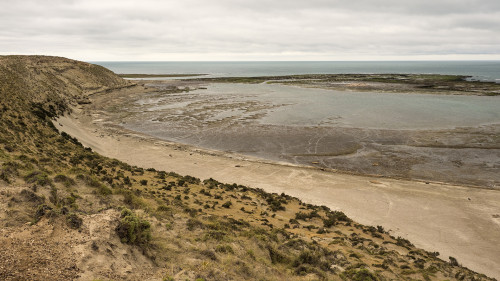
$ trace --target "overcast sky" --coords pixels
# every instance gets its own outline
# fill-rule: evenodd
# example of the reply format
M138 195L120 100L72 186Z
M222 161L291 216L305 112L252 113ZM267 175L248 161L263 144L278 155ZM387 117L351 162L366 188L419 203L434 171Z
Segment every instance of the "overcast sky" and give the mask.
M329 60L397 60L500 59L500 0L290 0L286 1L242 0L139 0L0 0L0 54L35 54L56 55L88 61L111 60Z

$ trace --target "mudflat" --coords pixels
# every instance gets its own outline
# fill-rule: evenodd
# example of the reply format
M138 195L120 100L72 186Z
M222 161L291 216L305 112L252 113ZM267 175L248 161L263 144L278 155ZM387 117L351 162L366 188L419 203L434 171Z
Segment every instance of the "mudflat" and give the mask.
M431 92L405 92L409 84L398 84L389 89L398 89L402 92L366 92L329 89L308 88L280 84L218 83L202 84L196 81L171 81L143 81L148 89L108 94L104 97L97 97L92 107L95 111L107 113L99 117L104 122L110 122L128 129L165 140L187 144L212 150L232 152L275 161L280 161L329 170L335 170L364 175L374 175L412 180L433 181L493 188L500 186L500 112L500 98L493 96L477 96L436 94Z
M72 115L60 118L55 122L59 129L75 137L86 146L103 155L121 160L131 164L147 168L151 167L206 179L211 177L222 182L237 183L263 189L269 192L284 192L310 203L328 206L333 209L341 210L358 222L371 225L381 225L390 230L391 234L409 239L418 247L431 251L438 251L442 259L447 260L449 256L455 257L462 265L496 278L500 278L500 209L500 192L496 190L432 182L401 180L348 174L295 165L283 162L268 161L248 156L207 150L192 146L166 141L125 129L116 122L111 122L105 118L108 113L97 105L106 101L105 95L96 95L90 98L94 103L75 108ZM122 91L138 91L138 89L128 89Z

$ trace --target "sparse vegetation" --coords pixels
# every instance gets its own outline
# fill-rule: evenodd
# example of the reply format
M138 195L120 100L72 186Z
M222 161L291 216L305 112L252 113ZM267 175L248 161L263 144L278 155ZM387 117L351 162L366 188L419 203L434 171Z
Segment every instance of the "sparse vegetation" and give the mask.
M91 278L105 280L163 278L167 280L237 280L492 280L459 266L457 262L439 260L436 254L417 249L407 239L391 237L382 227L367 227L353 222L342 212L308 204L285 194L272 194L246 186L222 183L212 179L202 181L194 177L132 166L114 159L103 157L85 148L71 136L57 132L50 119L68 111L88 94L130 85L104 69L58 58L34 57L30 59L22 57L0 58L0 186L1 219L0 224L0 256L9 258L0 258L0 280L16 279L73 280L85 269ZM109 260L125 259L131 268L126 277L109 266L103 271L93 275L86 268L78 268L72 261L80 258L75 249L86 251L86 263L108 263ZM78 237L60 242L61 237Z

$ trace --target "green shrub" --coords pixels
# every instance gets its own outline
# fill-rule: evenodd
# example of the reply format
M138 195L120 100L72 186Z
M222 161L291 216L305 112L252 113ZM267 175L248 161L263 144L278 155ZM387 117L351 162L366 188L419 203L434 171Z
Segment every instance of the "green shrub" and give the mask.
M160 212L169 212L173 211L171 209L171 207L164 205L160 205L157 207L157 211Z
M91 187L98 188L102 187L103 184L102 183L99 179L93 176L83 175L79 175L78 174L77 179L80 179L84 181L86 185L90 186Z
M315 271L311 266L305 265L300 265L294 268L296 269L294 270L295 274L299 275L300 276L304 276L308 274L308 273L315 272Z
M343 212L339 211L332 211L327 214L328 217L334 218L338 221L350 222L351 221Z
M384 227L379 225L377 225L377 231L380 233L385 233Z
M221 183L211 178L208 179L203 181L203 185L207 186L208 188L213 189L219 186L220 184L221 186Z
M359 270L355 269L350 269L341 274L346 277L350 280L357 281L376 281L380 280L375 274L371 272L364 268Z
M214 261L218 260L216 255L213 251L209 250L203 250L199 252L201 253L201 254L210 259Z
M58 205L59 201L57 190L57 188L53 186L51 189L49 199L49 201L53 203L54 205Z
M328 232L322 227L320 227L317 232L319 234L323 234Z
M44 203L45 199L44 197L38 195L32 191L27 189L23 189L20 193L20 195L24 197L27 201L38 205Z
M20 166L17 162L7 162L2 164L2 167L0 171L0 179L4 180L5 182L10 183L9 177L11 176L15 176L19 175L18 168L19 170Z
M12 182L10 180L9 177L5 171L0 171L0 179L9 184Z
M52 183L52 180L50 179L46 173L39 171L33 171L24 177L24 180L28 183L35 183L42 186L49 185L53 184Z
M127 175L123 180L124 184L131 186L132 184L129 177Z
M97 192L100 196L101 195L105 196L110 195L112 194L112 190L103 184L102 184L98 187Z
M199 228L201 229L205 227L205 226L202 222L198 220L193 218L189 218L186 223L187 229L190 231L197 229L195 228Z
M233 204L229 201L225 202L223 205L222 203L222 207L227 208L231 208L229 207Z
M124 197L123 202L129 206L130 207L135 209L140 208L145 206L143 199L133 194L131 191L127 190L122 190L124 191L121 191Z
M302 252L301 253L294 262L294 266L298 266L302 264L316 265L319 264L320 260L319 256L314 253L310 251L307 250Z
M151 238L151 232L150 230L151 226L149 222L136 216L130 209L124 208L121 213L121 219L117 227L116 226L116 231L122 242L123 243L139 245L144 246L148 244Z
M46 214L51 211L52 211L52 207L49 206L45 204L42 204L38 206L36 211L35 214L35 222L37 222Z
M271 196L266 199L266 200L269 205L270 209L274 212L279 211L285 211L286 209L282 204L283 202L279 199L275 198Z
M288 263L289 261L289 259L282 253L270 245L267 245L267 250L268 250L271 261L273 264L282 263Z
M234 254L234 252L231 246L229 245L218 245L215 250L216 252L223 253L229 253Z
M227 233L226 231L216 230L210 230L206 232L204 236L204 240L214 240L221 241L225 239L227 235Z
M58 183L62 183L67 187L69 187L75 185L75 181L71 178L61 174L59 174L54 177L54 182Z
M330 228L330 227L335 225L337 221L335 218L329 217L325 219L323 219L323 223L325 228Z
M396 239L396 245L407 248L415 246L410 242L410 241L406 239L399 236Z
M113 177L109 175L104 175L106 176L101 177L101 180L108 183L108 184L112 185L113 183Z
M184 182L192 184L200 184L200 182L201 182L199 178L192 177L192 176L187 175L181 178L183 179L180 179ZM181 186L184 184L180 184L180 180L179 182L179 186Z
M79 229L81 226L83 222L83 221L78 215L74 213L71 213L67 215L67 222L68 226L69 226L74 229Z
M183 211L189 214L192 218L196 217L196 216L198 212L198 210L194 208L185 207ZM184 198L187 199L189 198Z
M162 171L158 171L156 176L154 176L160 179L165 179L167 174L166 172Z
M315 217L320 217L317 211L313 211L309 213L299 212L298 211L295 215L295 219L298 220L302 220L311 219Z

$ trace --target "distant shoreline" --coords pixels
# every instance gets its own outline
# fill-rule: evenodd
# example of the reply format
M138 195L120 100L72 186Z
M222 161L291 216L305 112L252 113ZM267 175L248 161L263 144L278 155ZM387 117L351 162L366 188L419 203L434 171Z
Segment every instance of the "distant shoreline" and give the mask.
M119 74L117 75L123 78L170 78L185 77L204 76L208 74Z
M449 75L472 76L474 80L500 83L500 61L311 61L294 61L269 61L265 62L251 61L242 62L234 61L192 62L166 61L130 62L122 61L108 62L102 61L100 62L93 62L109 69L116 73L176 74L181 73L204 73L212 77L245 77L268 76L285 76L303 74L340 74L344 73L361 74L388 74L392 73L407 74L434 74Z
M416 93L425 93L455 95L500 96L500 83L472 80L472 76L462 75L426 74L397 74L393 73L385 74L350 74L305 74L295 75L273 76L233 77L204 77L188 79L192 81L219 83L247 83L251 84L264 83L278 83L296 86L338 90L350 90L376 92L395 92L400 91Z

